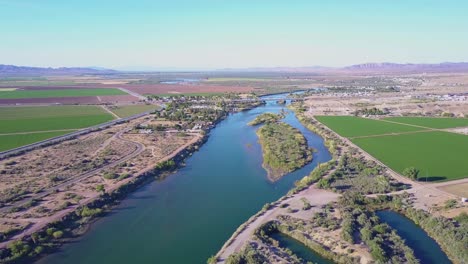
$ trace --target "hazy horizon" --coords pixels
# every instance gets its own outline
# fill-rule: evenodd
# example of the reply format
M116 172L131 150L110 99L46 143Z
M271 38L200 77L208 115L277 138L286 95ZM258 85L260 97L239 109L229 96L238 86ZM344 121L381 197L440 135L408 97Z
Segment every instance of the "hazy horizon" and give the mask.
M390 2L360 1L353 2L336 0L323 3L308 1L275 2L260 0L255 2L242 0L233 2L214 0L192 1L176 0L171 2L142 0L129 2L119 1L93 1L87 0L73 3L54 0L36 1L0 0L0 28L3 36L0 45L0 64L46 67L84 67L95 66L116 69L212 69L274 67L309 67L314 66L339 67L372 62L415 63L432 63L468 61L468 18L464 13L468 4L461 1L394 1Z

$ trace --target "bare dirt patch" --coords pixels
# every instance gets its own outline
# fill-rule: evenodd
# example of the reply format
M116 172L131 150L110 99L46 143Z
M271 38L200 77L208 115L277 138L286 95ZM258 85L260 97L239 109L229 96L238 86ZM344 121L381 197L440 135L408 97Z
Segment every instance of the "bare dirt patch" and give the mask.
M455 184L448 185L440 187L437 188L440 189L446 192L451 193L458 196L468 198L468 181L467 183Z

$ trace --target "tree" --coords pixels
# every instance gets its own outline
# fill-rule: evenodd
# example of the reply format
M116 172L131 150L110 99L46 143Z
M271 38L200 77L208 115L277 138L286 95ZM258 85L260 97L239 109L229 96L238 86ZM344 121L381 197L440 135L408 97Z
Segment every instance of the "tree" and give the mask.
M319 180L317 184L317 187L321 189L326 189L330 187L330 183L329 179L323 178Z
M63 231L57 230L59 231L55 231L52 235L54 238L58 239L64 236L62 235L64 234Z
M418 179L419 171L417 168L413 167L408 167L410 168L407 168L403 171L403 175L413 180L417 180Z
M101 192L103 195L105 192L105 188L103 184L100 184L96 186L96 191Z

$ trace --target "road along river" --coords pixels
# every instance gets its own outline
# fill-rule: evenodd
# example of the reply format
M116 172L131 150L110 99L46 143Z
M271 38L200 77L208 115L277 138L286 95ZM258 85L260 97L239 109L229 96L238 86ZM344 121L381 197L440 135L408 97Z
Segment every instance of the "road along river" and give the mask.
M207 258L215 254L236 229L251 216L261 209L265 203L275 201L292 188L295 181L310 173L318 163L327 162L331 157L320 137L303 127L293 114L288 111L285 106L269 101L267 104L248 111L233 114L217 125L210 133L208 141L193 156L186 160L186 166L163 180L150 183L128 197L109 215L97 221L86 234L77 241L63 246L59 252L41 259L39 263L55 264L132 263L206 263ZM262 154L255 132L257 128L246 125L262 112L280 112L282 108L289 112L284 121L300 130L307 139L310 146L316 149L313 162L273 183L268 180L266 172L262 167ZM280 96L272 95L275 99Z

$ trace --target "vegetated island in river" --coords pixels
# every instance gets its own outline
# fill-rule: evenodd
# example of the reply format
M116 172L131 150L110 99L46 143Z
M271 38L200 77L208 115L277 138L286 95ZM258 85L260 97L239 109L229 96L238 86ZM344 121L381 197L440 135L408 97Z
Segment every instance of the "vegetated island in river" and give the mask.
M284 118L284 114L282 113L278 114L270 113L264 113L260 115L259 115L252 121L248 123L248 125L253 126L262 124L266 124L274 122L277 122L283 118Z
M275 181L279 179L286 174L296 170L302 167L312 161L312 148L309 147L305 138L299 130L285 123L277 121L279 122L269 122L257 130L257 134L262 148L263 156L263 167L267 170L269 179Z

